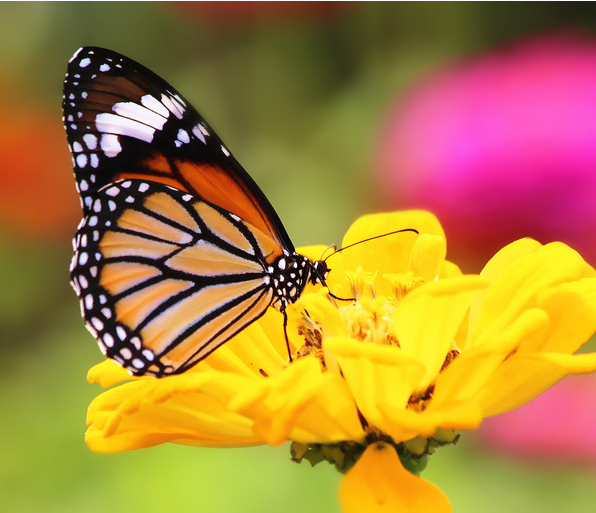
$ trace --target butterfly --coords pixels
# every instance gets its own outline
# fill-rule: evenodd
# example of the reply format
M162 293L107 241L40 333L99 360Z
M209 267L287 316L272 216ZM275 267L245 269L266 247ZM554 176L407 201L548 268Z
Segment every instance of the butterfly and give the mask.
M64 84L63 115L83 217L73 240L74 253L70 269L72 286L77 294L86 327L96 339L103 353L135 375L165 376L184 372L263 315L271 305L284 315L284 331L287 324L286 306L297 301L308 283L324 285L329 270L324 261L313 261L297 253L284 227L268 199L203 118L172 86L141 64L113 51L96 47L82 47L70 59Z

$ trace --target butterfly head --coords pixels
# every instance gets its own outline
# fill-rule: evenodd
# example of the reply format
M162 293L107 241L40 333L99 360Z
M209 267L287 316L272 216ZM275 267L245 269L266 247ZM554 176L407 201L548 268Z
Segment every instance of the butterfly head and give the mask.
M311 272L309 278L310 283L314 284L320 284L325 285L325 281L330 271L325 261L320 260L315 262L311 262Z

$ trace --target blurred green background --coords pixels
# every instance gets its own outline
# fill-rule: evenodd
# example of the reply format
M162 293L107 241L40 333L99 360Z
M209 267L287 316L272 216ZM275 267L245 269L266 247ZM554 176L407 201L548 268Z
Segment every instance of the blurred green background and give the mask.
M0 339L3 369L0 378L0 510L8 512L200 511L205 512L339 512L336 495L340 478L331 467L290 463L288 448L206 449L170 445L115 455L92 454L83 443L86 407L100 389L85 382L86 370L102 356L80 320L78 303L68 284L71 237L78 222L78 206L61 119L61 85L69 57L81 45L101 45L133 57L167 79L197 107L267 194L297 245L340 242L345 229L360 214L383 209L373 173L374 152L383 116L389 105L401 92L434 69L520 38L562 28L596 29L595 4L378 3L204 5L145 3L1 3L0 8L0 289ZM471 434L464 434L460 444L437 452L424 475L448 493L456 512L499 511L581 512L593 510L596 468L512 461L480 449Z

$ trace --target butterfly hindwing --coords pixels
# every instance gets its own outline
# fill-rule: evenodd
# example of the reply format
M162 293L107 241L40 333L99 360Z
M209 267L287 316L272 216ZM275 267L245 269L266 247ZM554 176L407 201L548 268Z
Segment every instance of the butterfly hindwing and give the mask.
M281 247L293 253L294 248L280 220L264 194L198 112L170 85L144 66L115 52L97 47L83 47L70 60L64 86L63 108L66 131L73 158L73 166L84 213L89 215L94 199L100 189L116 181L130 179L159 182L191 194L235 214L259 229L278 243L280 250L274 256L281 256Z
M264 313L272 301L272 292L264 265L266 253L271 251L275 243L269 236L241 220L237 216L186 193L158 183L127 179L107 186L96 193L74 239L75 252L71 268L71 278L80 300L81 308L87 327L99 342L103 352L136 374L162 375L182 372L207 355Z

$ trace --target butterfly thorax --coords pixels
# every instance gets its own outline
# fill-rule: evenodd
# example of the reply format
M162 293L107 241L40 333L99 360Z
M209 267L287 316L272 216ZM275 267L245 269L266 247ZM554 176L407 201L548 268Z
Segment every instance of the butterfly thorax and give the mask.
M273 286L273 291L274 297L272 305L283 312L288 304L296 302L309 282L313 284L323 284L328 272L326 264L322 261L315 262L304 256L294 252L291 254L285 254L278 258L266 269L269 279Z

